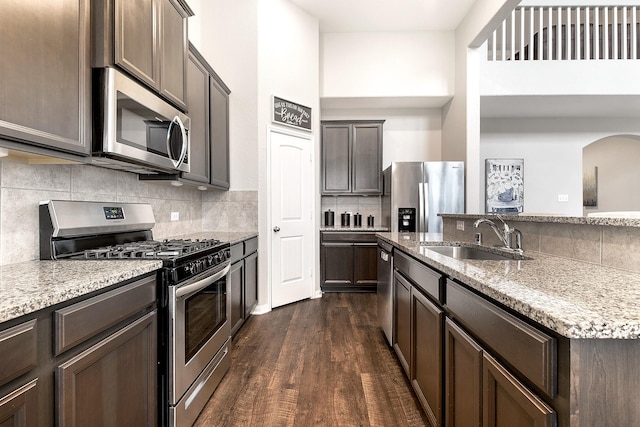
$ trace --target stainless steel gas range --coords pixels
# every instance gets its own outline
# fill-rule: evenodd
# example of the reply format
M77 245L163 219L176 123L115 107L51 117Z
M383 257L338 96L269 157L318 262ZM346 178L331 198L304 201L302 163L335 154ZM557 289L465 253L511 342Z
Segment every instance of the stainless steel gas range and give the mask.
M230 267L230 245L216 240L153 240L152 231L155 221L151 205L109 202L47 201L40 204L40 259L69 259L108 260L137 259L162 259L163 266L159 273L158 300L159 331L158 341L160 426L191 426L230 366L229 350L230 330L230 304L226 277Z

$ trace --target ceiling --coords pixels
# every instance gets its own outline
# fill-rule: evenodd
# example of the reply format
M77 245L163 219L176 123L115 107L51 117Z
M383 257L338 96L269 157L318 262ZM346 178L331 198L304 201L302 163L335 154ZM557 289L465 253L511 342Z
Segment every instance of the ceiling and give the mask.
M454 30L458 25L476 0L289 0L309 13L319 19L320 32L383 32L406 31L439 31Z
M475 0L289 0L294 4L318 19L321 33L342 32L388 32L411 31L454 31L472 6ZM482 118L506 117L640 117L640 96L626 96L622 103L620 96L600 96L501 96L481 98L481 114ZM397 98L321 98L321 107L337 109L372 108L440 108L449 101L450 97L401 97Z

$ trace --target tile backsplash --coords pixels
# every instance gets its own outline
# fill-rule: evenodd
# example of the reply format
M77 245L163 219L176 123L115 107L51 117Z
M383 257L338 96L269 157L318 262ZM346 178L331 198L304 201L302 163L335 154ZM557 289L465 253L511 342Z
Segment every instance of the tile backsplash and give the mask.
M526 222L519 221L516 226L522 233L524 251L530 250L552 255L631 271L640 272L640 228L636 227L603 225ZM473 242L475 232L482 232L484 245L496 245L500 242L489 227L473 228L474 218L464 219L464 230L459 230L456 224L462 220L444 218L444 239L465 242Z
M109 201L147 203L152 205L156 222L153 232L156 239L204 231L240 231L257 230L257 191L221 191L209 190L204 192L189 188L139 181L135 174L86 165L52 165L28 164L6 160L0 162L0 265L39 259L39 230L38 207L40 201L53 199L66 200ZM179 212L180 220L170 221L171 212Z
M363 224L366 224L367 217L370 215L374 216L375 225L381 225L381 196L322 196L321 201L321 222L324 227L324 212L330 209L335 212L335 224L340 224L340 214L346 212L353 214L358 213L362 215Z

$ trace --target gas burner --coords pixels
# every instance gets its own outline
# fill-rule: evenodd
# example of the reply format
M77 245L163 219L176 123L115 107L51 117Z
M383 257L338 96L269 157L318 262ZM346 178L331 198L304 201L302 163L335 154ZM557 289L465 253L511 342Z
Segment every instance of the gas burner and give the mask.
M166 239L162 241L148 240L90 249L84 251L83 256L86 259L134 259L138 258L153 259L171 259L209 249L214 248L221 243L219 240L213 239L194 240L188 239Z

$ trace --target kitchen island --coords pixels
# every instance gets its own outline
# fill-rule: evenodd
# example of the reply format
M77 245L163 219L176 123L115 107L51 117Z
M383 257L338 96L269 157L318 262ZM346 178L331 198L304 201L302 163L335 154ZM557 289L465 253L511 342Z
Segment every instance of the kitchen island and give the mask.
M427 249L427 245L470 245L464 242L432 241L417 234L377 233L378 238L393 245L396 262L396 352L410 359L405 367L415 389L436 424L444 418L447 425L460 414L455 408L462 405L461 394L477 404L464 408L472 421L484 420L485 425L496 425L501 409L517 410L510 417L522 410L542 425L575 426L632 426L640 417L640 392L636 386L640 381L640 370L637 362L640 358L640 274L611 267L525 250L526 259L491 260L457 259ZM433 377L444 371L440 386L420 383L432 352L441 353L433 359ZM427 269L436 279L432 288L418 277L410 277L416 266L402 270L402 266L407 263ZM433 328L424 328L420 322L428 318L425 313L433 313ZM399 327L407 328L407 344L404 349L397 342L403 338ZM458 371L469 368L466 379L454 376L455 361ZM463 359L456 359L460 354L473 355L466 364ZM403 288L410 303L402 306ZM509 396L511 404L505 405L500 396ZM397 317L406 311L411 312L404 321ZM422 341L430 343L427 350L421 347Z

